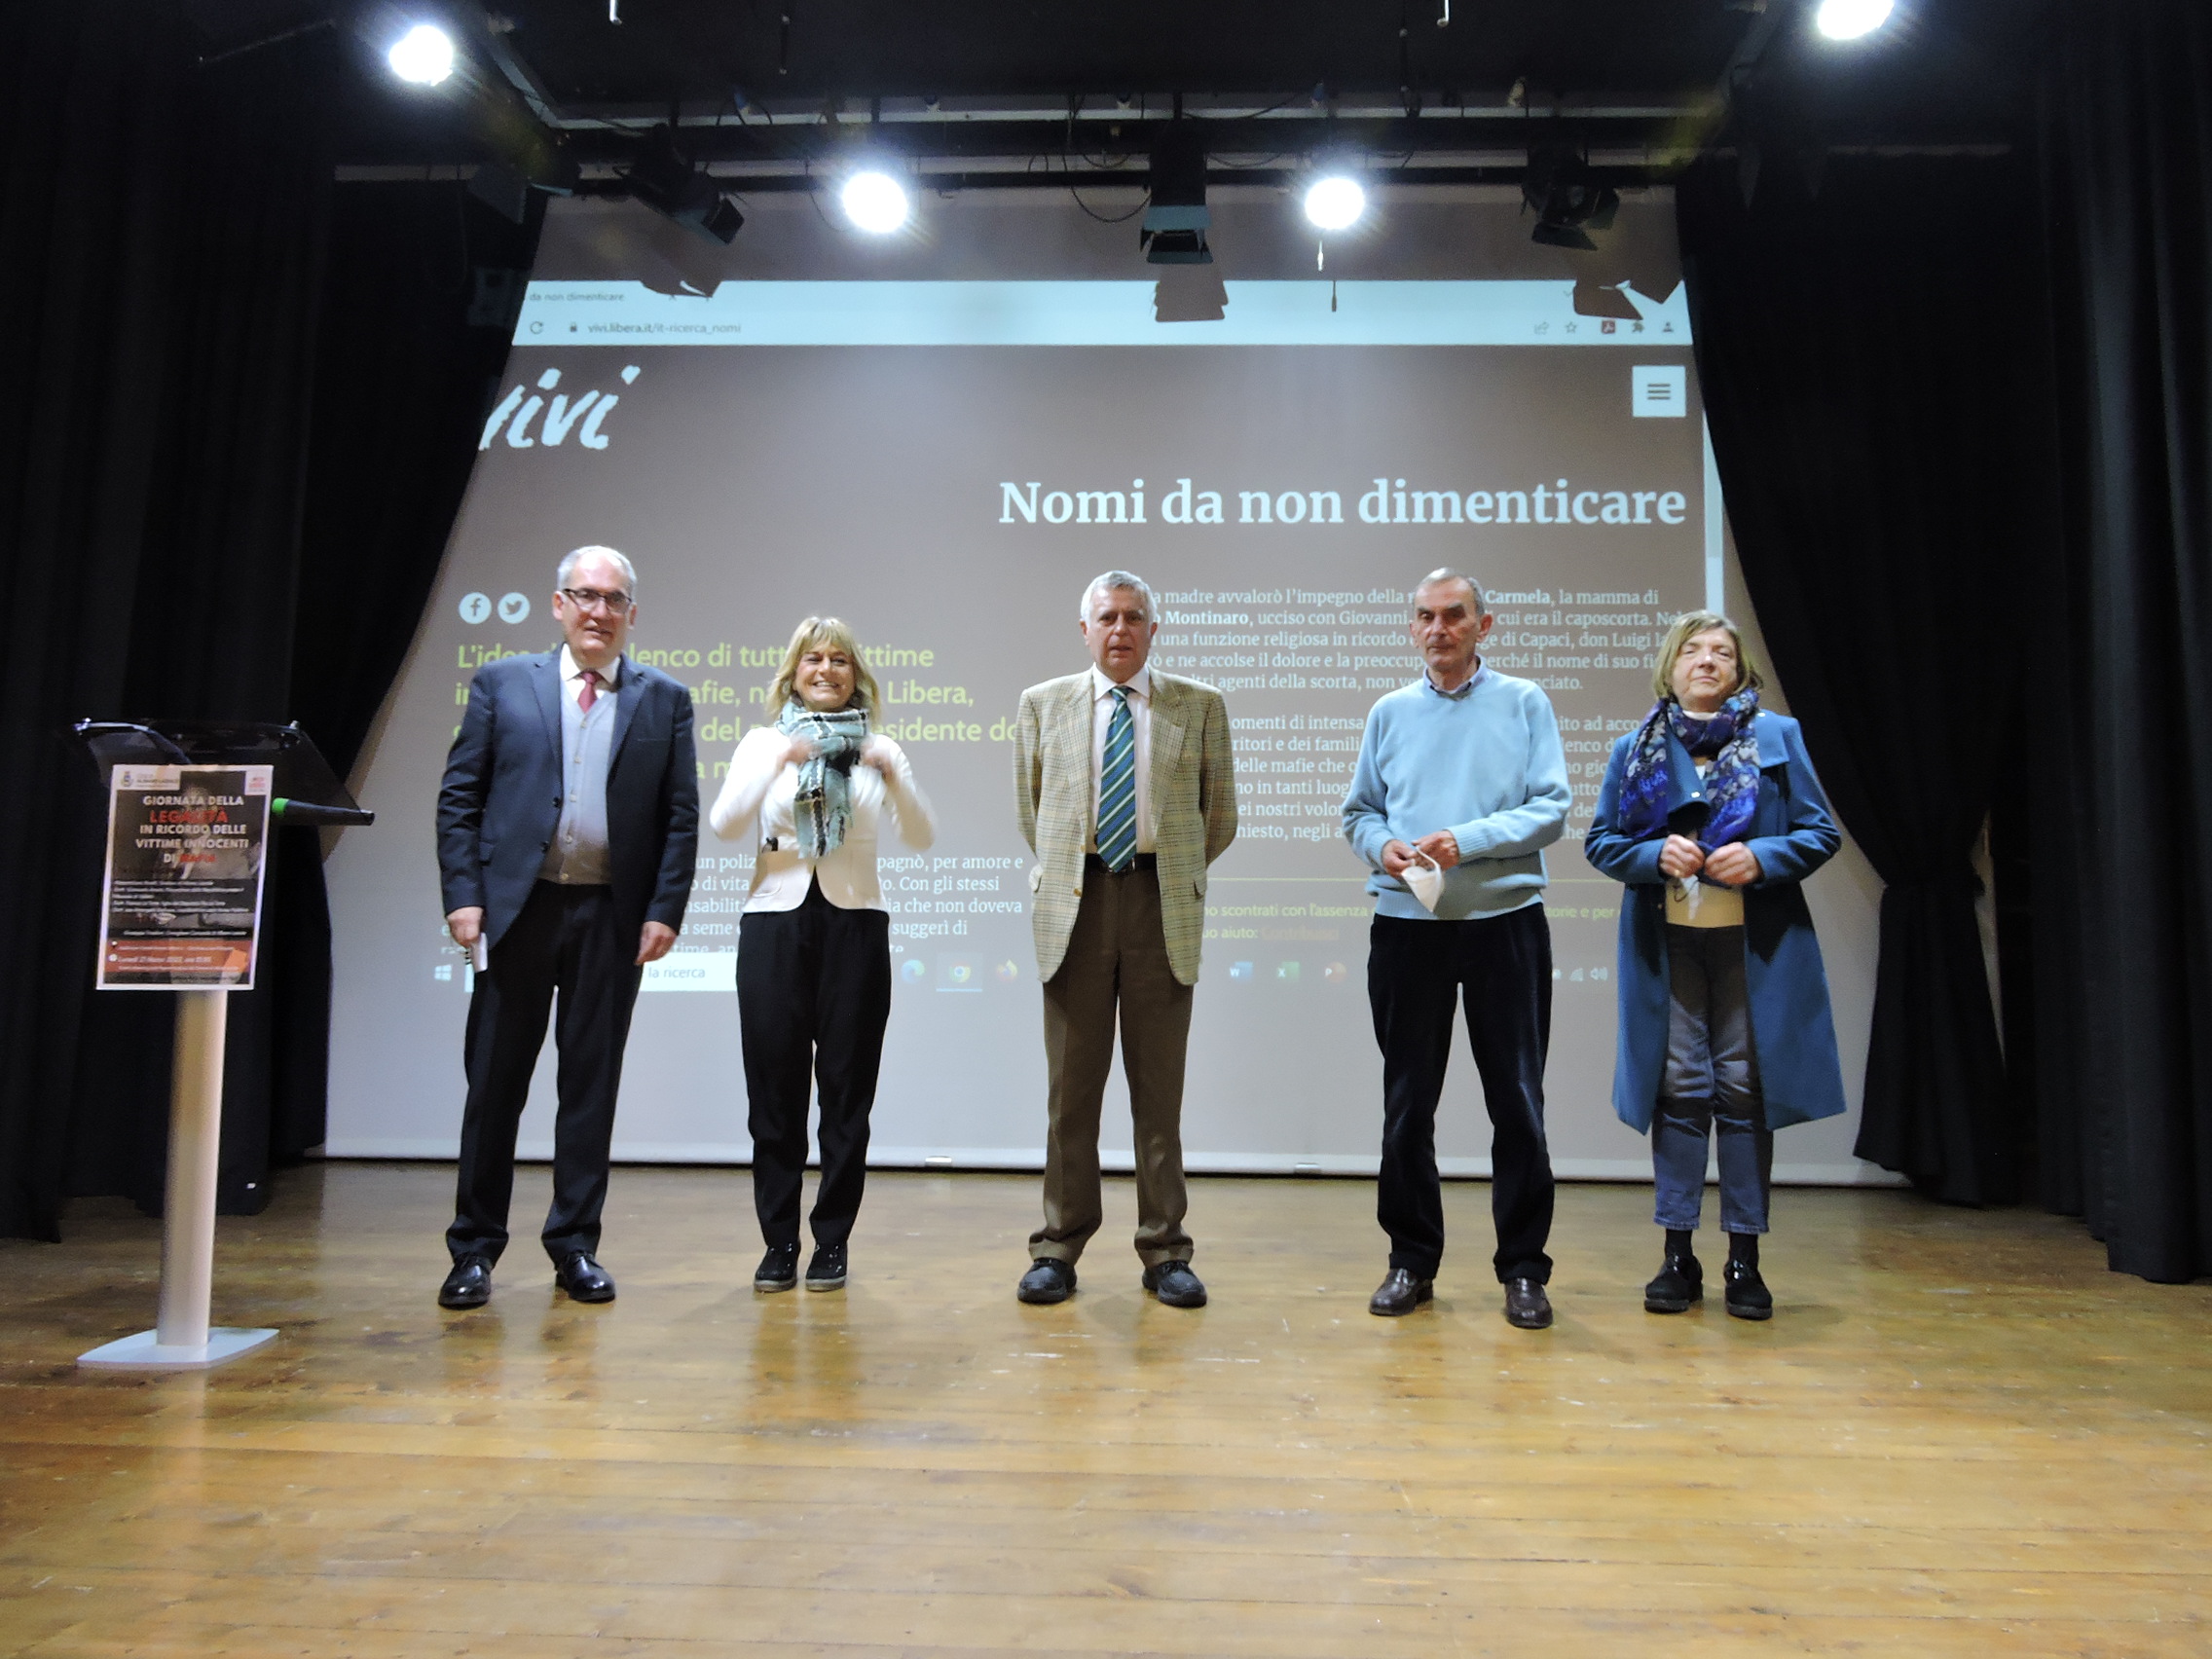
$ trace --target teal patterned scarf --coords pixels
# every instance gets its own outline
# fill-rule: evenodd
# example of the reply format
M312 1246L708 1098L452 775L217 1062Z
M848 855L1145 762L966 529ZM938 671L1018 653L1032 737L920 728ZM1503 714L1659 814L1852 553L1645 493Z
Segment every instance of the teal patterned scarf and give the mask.
M850 822L850 776L868 735L867 712L854 708L826 713L810 710L795 699L788 702L777 722L777 729L788 736L808 738L815 746L815 756L799 765L793 815L800 856L816 861L841 846Z

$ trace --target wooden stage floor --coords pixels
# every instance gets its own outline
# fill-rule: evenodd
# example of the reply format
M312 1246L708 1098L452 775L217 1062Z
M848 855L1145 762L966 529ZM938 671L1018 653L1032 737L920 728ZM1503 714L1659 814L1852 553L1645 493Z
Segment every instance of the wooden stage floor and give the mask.
M2156 1287L2111 1273L2079 1225L2035 1214L1944 1211L1894 1191L1784 1191L1766 1265L1780 1307L1772 1324L1643 1314L1638 1290L1657 1260L1647 1189L1581 1185L1561 1192L1554 1330L1506 1327L1487 1269L1487 1185L1448 1189L1456 1254L1432 1310L1393 1322L1364 1312L1383 1261L1366 1182L1196 1179L1191 1216L1215 1305L1198 1313L1161 1309L1138 1291L1128 1182L1109 1185L1109 1226L1063 1309L1014 1303L1037 1190L1031 1177L884 1175L873 1179L846 1293L755 1298L749 1187L742 1170L618 1169L605 1255L622 1299L595 1309L559 1299L534 1241L513 1248L487 1311L438 1311L448 1165L335 1165L289 1174L266 1216L221 1223L217 1319L283 1327L276 1346L203 1378L78 1373L77 1351L151 1322L158 1230L117 1204L78 1205L65 1245L0 1244L0 1654L561 1658L567 1655L1258 1655L2201 1654L2212 1652L2212 1286ZM521 1180L517 1214L538 1213L545 1175Z

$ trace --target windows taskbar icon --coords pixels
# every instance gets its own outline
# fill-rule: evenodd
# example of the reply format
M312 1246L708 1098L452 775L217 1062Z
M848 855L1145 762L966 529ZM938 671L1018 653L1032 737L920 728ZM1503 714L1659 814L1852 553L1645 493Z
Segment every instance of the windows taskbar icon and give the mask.
M1012 958L987 965L973 957L942 955L936 959L936 989L948 992L980 992L988 979L1008 986L1020 981L1021 966ZM907 957L899 964L898 976L904 984L919 985L932 977L931 965L918 957Z

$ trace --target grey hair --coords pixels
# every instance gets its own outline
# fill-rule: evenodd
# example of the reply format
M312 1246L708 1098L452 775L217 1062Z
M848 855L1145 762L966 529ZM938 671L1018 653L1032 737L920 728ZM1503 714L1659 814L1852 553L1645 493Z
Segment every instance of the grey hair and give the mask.
M1079 620L1088 622L1093 597L1100 592L1124 589L1137 592L1143 600L1143 613L1147 622L1159 622L1159 612L1154 592L1142 577L1126 571L1110 570L1093 578L1086 587L1079 605Z
M603 545L586 545L570 551L560 562L556 573L556 588L567 588L577 565L589 556L600 555L611 560L621 571L632 600L637 596L637 578L635 569L630 560L618 550Z
M1487 598L1479 583L1471 576L1454 568L1444 567L1431 571L1420 579L1414 591L1417 597L1421 588L1453 581L1464 583L1471 596L1474 615L1478 617L1489 613Z

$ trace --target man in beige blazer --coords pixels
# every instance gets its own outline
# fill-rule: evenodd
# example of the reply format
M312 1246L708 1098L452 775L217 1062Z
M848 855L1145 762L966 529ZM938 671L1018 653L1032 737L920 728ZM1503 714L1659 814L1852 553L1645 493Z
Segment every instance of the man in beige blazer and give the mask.
M1031 873L1034 935L1044 997L1049 1084L1049 1135L1042 1228L1030 1237L1033 1265L1017 1288L1023 1303L1059 1303L1076 1289L1075 1263L1102 1220L1098 1145L1102 1098L1119 1027L1133 1118L1139 1220L1135 1238L1146 1289L1169 1307L1203 1307L1206 1289L1191 1268L1180 1127L1187 1036L1199 963L1208 866L1235 838L1236 809L1229 722L1222 695L1213 687L1147 667L1159 616L1152 590L1138 575L1111 570L1088 585L1079 614L1092 667L1023 692L1015 741L1016 800L1022 832L1037 855Z

